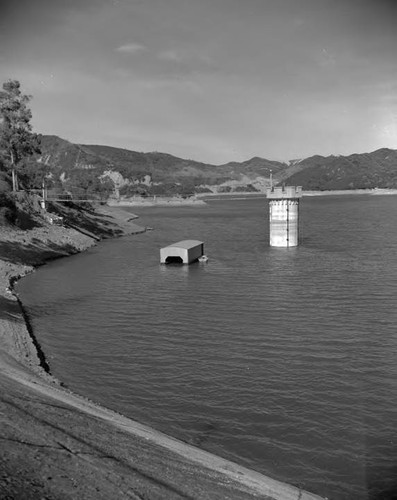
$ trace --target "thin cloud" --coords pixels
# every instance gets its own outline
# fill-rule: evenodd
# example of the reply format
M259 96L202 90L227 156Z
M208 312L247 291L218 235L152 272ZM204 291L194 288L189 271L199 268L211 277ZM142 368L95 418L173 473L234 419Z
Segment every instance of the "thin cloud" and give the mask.
M164 50L166 51L162 51L158 54L158 58L163 60L177 62L182 62L187 58L178 51L174 50Z
M189 50L181 50L169 49L167 50L163 50L157 53L157 59L167 65L169 70L176 74L184 75L189 74L205 74L217 72L219 67L209 56Z
M190 62L202 65L211 66L215 65L213 60L208 56L194 51L169 49L161 51L157 54L157 57L162 60L175 62L182 63L186 63Z
M118 52L128 54L135 54L143 51L146 50L146 46L136 43L128 43L130 44L125 44L120 46L115 49Z

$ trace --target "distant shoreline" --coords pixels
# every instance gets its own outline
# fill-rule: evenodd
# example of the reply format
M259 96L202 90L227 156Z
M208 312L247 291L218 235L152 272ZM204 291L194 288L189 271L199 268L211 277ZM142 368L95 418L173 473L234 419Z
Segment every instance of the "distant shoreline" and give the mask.
M132 198L128 198L117 200L111 199L107 201L107 205L111 207L128 207L135 206L133 207L162 206L180 206L201 205L205 205L205 201L195 198L197 197L191 198L167 197L134 197Z
M206 200L219 198L224 199L243 199L249 197L266 197L266 192L256 192L248 191L246 192L210 193L199 193L190 198L172 197L162 197L158 196L150 197L139 197L125 198L118 200L112 199L107 201L107 205L111 207L151 207L160 206L164 207L191 206L201 206L206 204ZM397 195L397 189L370 188L370 189L337 190L311 191L302 191L303 197L326 196L353 195Z
M302 193L303 196L321 196L344 195L359 195L363 194L378 195L397 195L397 189L379 188L370 188L368 189L337 190L325 190L321 191L313 190L303 190ZM254 192L249 191L249 192L218 193L204 193L195 195L199 198L204 198L223 197L221 198L252 197L256 196L259 197L266 197L266 192Z
M340 195L359 195L363 194L376 195L397 195L397 189L372 188L373 189L367 189L345 190L340 190L318 191L303 191L303 196L319 196Z

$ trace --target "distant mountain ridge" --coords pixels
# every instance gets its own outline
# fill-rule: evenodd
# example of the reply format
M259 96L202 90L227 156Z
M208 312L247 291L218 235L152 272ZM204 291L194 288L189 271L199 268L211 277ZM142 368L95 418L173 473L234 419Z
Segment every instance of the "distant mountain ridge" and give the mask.
M332 156L324 157L316 155L300 161L288 169L287 176L288 184L295 185L302 185L305 190L336 190L382 188L397 188L397 150L382 148L370 153L353 154L348 156Z
M301 186L306 190L333 190L377 188L397 188L397 150L383 148L371 153L354 154L347 156L323 156L317 155L284 163L257 157L241 162L231 162L221 165L215 165L176 157L170 154L158 152L143 153L109 146L74 144L56 136L43 135L42 140L40 161L50 166L52 171L64 182L77 182L83 178L93 177L110 180L118 191L126 196L137 195L189 195L202 192L232 192L251 191L264 192L270 184L270 178L272 174L274 184L281 183Z

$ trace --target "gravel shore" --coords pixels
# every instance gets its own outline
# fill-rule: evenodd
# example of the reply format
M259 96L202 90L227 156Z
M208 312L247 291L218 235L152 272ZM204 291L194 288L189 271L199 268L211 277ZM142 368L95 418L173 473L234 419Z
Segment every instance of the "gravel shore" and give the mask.
M71 228L48 225L25 231L0 226L0 499L53 499L239 499L316 499L320 497L272 479L172 438L94 403L65 389L49 372L38 342L26 321L18 299L12 290L12 283L46 261L82 251L96 244L96 239ZM119 209L102 207L99 213L91 215L93 224L107 236L137 233L145 230L132 222L133 215Z

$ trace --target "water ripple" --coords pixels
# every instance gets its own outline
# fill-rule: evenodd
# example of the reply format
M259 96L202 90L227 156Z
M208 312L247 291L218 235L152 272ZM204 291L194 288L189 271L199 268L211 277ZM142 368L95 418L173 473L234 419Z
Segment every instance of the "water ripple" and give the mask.
M117 410L185 440L270 475L334 499L384 499L396 484L397 386L397 262L395 258L397 217L392 197L305 199L302 203L303 246L285 251L267 247L266 208L263 200L219 201L198 209L142 210L142 222L157 229L153 232L104 243L91 252L49 265L20 282L20 293L29 310L55 374L73 388ZM179 267L158 266L158 248L181 239L181 235L204 240L210 260L208 264Z

